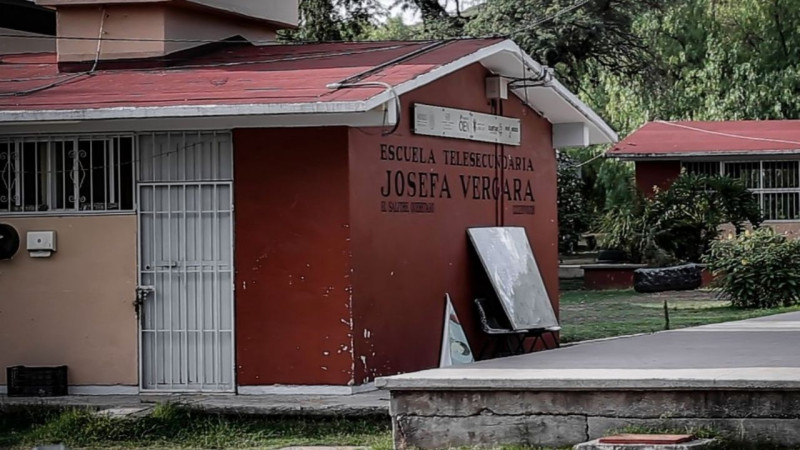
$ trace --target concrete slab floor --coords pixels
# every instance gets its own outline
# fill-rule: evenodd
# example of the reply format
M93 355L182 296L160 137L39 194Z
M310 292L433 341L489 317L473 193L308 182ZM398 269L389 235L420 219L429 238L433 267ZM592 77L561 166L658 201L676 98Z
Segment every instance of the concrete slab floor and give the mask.
M746 389L753 388L800 389L800 352L796 351L800 338L800 312L773 316L593 342L547 351L439 369L435 369L378 379L376 385L383 388L409 390L473 389L490 386L494 389L626 389L723 388Z
M609 432L627 427L676 430L707 428L732 441L800 448L800 353L796 350L800 337L800 316L800 312L754 319L580 344L570 347L465 365L406 374L376 380L376 385L391 390L395 447L429 449L447 447L513 445L561 447L602 437Z
M268 416L289 415L320 416L389 416L389 393L384 391L372 391L360 394L336 396L306 395L262 395L252 396L191 394L159 395L75 396L38 398L0 396L0 408L11 405L43 405L85 408L95 410L115 410L120 412L131 411L144 407L151 407L157 404L170 402L188 405L212 413L262 415Z

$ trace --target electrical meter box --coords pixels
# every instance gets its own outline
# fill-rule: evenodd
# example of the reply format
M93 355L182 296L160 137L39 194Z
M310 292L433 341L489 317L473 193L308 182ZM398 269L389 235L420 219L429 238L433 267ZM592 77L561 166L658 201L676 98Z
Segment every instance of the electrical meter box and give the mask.
M56 251L56 235L54 231L32 231L27 233L27 249L29 252L31 257L49 257L52 253Z

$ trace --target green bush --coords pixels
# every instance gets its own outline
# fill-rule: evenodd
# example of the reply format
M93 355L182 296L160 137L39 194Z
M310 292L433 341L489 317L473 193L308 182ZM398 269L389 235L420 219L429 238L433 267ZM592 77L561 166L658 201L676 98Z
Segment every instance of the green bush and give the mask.
M563 254L571 254L575 252L582 234L589 229L590 217L582 191L582 182L580 174L580 170L577 166L577 161L566 154L559 152L557 156L558 160L558 168L557 172L558 182L557 198L559 229L559 252Z
M762 222L758 203L752 193L739 181L720 176L708 177L683 173L667 190L655 189L651 196L637 196L634 201L608 211L602 221L601 231L607 235L601 245L625 250L633 261L640 261L659 266L681 262L699 262L710 246L719 236L721 224L732 224L738 233L748 223L755 228Z
M746 232L734 237L713 242L708 253L704 258L708 269L717 276L716 283L724 295L730 298L734 306L745 308L769 308L779 306L789 306L800 303L800 240L790 240L768 228L761 228L751 232Z

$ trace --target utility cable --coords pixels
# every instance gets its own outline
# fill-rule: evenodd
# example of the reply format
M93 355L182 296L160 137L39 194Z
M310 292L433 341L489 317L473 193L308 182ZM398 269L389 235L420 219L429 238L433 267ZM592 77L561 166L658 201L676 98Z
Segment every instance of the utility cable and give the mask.
M382 133L382 136L387 136L396 132L400 124L401 116L400 98L393 86L387 83L378 81L364 81L366 82L346 83L338 82L329 84L325 87L332 90L337 90L350 88L369 87L373 87L378 86L386 88L388 92L393 93L396 119L395 123L390 131Z

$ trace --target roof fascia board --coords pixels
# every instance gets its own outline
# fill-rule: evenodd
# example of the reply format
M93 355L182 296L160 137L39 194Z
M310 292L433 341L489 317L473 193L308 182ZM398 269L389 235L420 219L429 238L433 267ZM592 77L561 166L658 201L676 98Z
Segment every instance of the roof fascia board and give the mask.
M595 126L608 140L607 144L619 141L618 134L594 111L567 88L556 79L554 78L546 84L551 88L573 108L586 118L588 122ZM508 41L519 51L515 55L519 55L524 59L520 63L526 65L534 70L541 72L543 67L531 58L528 54L524 52L515 44L511 41ZM515 95L520 95L516 91Z
M740 158L763 159L764 156L796 156L800 155L800 149L795 150L766 150L746 151L704 152L661 153L630 153L620 154L609 152L606 156L610 158L615 158L623 160L645 161L656 160L672 160L690 158L694 159L703 158Z
M393 125L390 121L391 115L386 111L376 109L371 111L321 114L303 114L255 115L243 116L239 115L217 116L149 118L137 118L83 121L25 122L0 123L0 135L26 135L46 133L58 134L81 133L132 132L217 130L224 129L251 128L277 128L335 126L376 127Z
M498 43L481 49L447 64L443 65L413 79L395 86L394 93L386 92L376 95L365 103L371 108L390 100L395 94L399 96L412 91L472 64L481 62L485 59L505 51L515 56L521 66L525 63L532 73L542 72L542 66L535 61L510 39ZM587 122L593 125L608 139L608 143L619 141L618 135L608 124L557 80L553 79L548 85L567 103L585 118ZM518 97L524 100L524 96L519 93L515 92ZM500 72L499 75L509 75ZM522 61L518 58L522 55Z
M218 105L192 105L145 107L120 107L93 109L45 110L16 110L0 111L0 125L7 123L52 121L73 121L96 120L203 117L234 116L258 116L288 114L312 114L365 112L375 108L365 108L363 102L317 102L315 103Z

